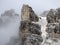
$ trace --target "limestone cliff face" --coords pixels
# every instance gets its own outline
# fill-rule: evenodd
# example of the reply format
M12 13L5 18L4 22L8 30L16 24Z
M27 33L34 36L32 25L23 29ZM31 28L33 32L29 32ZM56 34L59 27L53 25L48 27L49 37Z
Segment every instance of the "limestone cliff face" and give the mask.
M31 7L27 5L23 5L21 12L21 17L22 21L28 20L29 21L38 21L39 20L37 16Z
M36 24L32 23L32 21L36 22L40 19L38 17L34 12L31 7L27 5L23 5L21 15L21 24L20 28L19 32L20 30L19 34L21 38L21 45L40 45L42 41L41 32L41 25Z
M50 10L47 15L47 21L48 23L52 23L56 22L56 18L55 11L54 9L50 9Z

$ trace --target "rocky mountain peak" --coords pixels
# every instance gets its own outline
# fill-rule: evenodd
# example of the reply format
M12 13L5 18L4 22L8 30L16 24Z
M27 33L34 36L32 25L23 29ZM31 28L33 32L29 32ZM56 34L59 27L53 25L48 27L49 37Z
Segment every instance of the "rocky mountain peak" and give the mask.
M31 21L38 21L39 20L38 17L33 10L29 5L23 5L21 12L21 18L24 22L24 20Z

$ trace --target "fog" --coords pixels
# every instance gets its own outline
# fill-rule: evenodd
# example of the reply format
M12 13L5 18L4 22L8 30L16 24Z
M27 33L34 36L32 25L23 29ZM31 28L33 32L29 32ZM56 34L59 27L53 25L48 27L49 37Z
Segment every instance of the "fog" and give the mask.
M52 7L54 9L60 7L60 0L0 0L0 14L4 12L6 10L13 9L17 10L15 11L20 14L21 8L23 4L27 4L31 6L36 13L39 14L44 11L47 10L51 9Z
M2 23L0 23L0 45L4 45L8 44L8 41L10 44L10 40L11 40L13 36L14 38L17 37L18 39L18 35L20 34L18 34L20 23L20 17L17 15L11 16L11 18L8 14L8 16L4 15L0 17L2 21ZM1 22L1 21L0 20L0 22Z

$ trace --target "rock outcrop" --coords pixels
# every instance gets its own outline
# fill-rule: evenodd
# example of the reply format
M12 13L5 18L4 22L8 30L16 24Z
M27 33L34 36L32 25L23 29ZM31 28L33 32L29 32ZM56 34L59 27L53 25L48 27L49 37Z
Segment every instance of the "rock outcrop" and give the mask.
M31 7L27 5L23 5L21 13L21 17L22 21L26 20L31 21L35 21L35 22L39 20L39 19Z
M46 31L52 36L50 37L55 37L55 38L60 36L60 8L59 8L55 10L51 9L47 15L47 22L48 22Z
M59 22L60 20L60 8L59 8L55 10L54 9L50 9L50 10L47 15L47 21L48 23L52 23Z
M56 18L55 11L54 9L50 9L50 10L47 15L47 21L48 23L52 23L56 22Z
M40 19L38 17L34 12L31 7L27 5L23 5L22 10L21 14L22 12L21 17L21 24L19 32L19 34L21 38L21 45L41 45L41 43L43 40L41 36L42 32L41 34L41 25L36 24L32 23L32 21L36 22Z

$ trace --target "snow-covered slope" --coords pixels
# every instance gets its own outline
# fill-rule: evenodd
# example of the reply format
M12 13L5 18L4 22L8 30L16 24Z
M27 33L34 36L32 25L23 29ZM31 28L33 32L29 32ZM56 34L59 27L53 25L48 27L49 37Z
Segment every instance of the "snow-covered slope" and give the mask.
M43 40L42 44L44 44L45 40L47 36L46 27L47 24L46 17L41 17L40 24L41 24L41 28Z
M47 22L46 17L41 17L40 15L39 19L40 18L38 22L31 22L34 23L41 25L41 29L43 41L42 44L44 44L47 34L46 29Z

